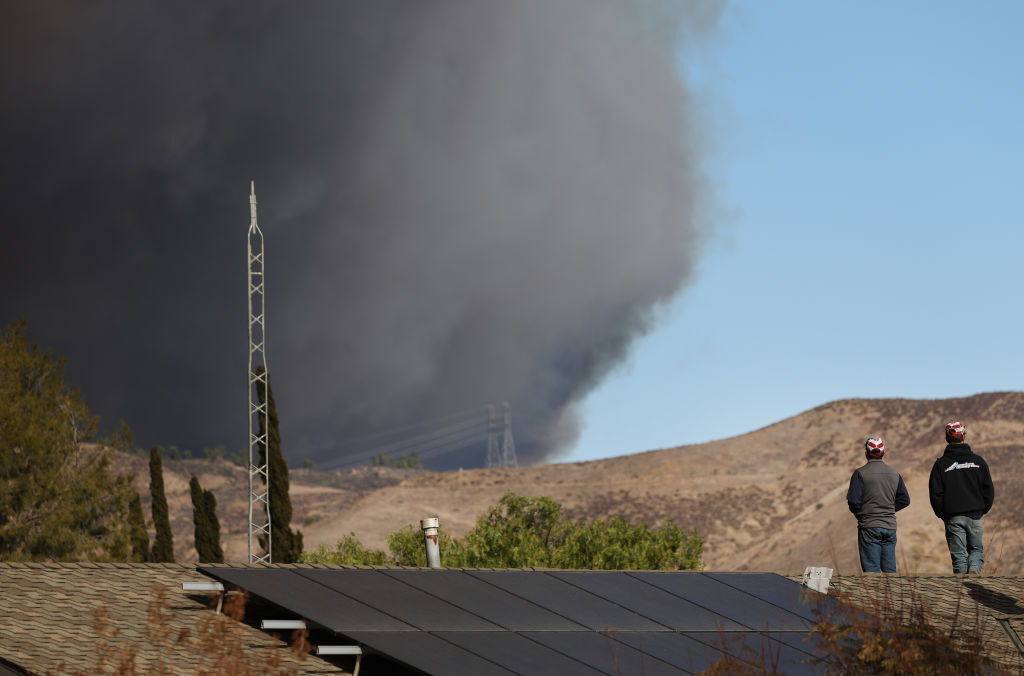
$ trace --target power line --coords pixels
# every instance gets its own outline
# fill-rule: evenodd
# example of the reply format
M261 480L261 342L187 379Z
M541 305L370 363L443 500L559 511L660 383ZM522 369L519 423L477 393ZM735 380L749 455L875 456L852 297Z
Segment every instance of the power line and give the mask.
M359 449L354 455L351 451L341 453L349 457L356 457L369 453L374 455L391 452L410 446L414 446L439 436L443 436L452 432L477 427L482 427L480 421L465 421L430 430L426 430L415 435L381 444L373 444L368 448Z
M512 436L510 407L507 401L504 405L504 427L502 441L499 447L495 405L471 408L426 420L372 433L344 441L329 450L333 458L321 464L323 469L333 469L361 464L378 456L391 455L416 455L422 460L436 457L462 450L477 442L487 440L486 467L516 467L517 461L514 440ZM479 415L485 411L486 419Z
M480 413L484 408L478 407L447 415L378 432L345 442L332 449L333 458L322 465L326 469L362 463L378 455L409 453L426 454L432 457L463 448L476 438L482 438L484 431L482 418L466 418L467 413ZM395 439L387 439L418 428L416 433ZM373 443L373 439L385 439L384 443Z
M374 446L356 453L346 453L343 458L339 458L334 462L329 461L324 467L329 468L337 466L357 464L379 455L389 455L398 453L407 454L417 452L422 456L422 451L436 448L454 439L470 439L474 437L482 438L484 431L483 426L480 421L468 423L463 423L429 431L413 437L392 442L388 444Z
M343 442L341 448L357 445L373 439L384 437L411 429L435 425L446 420L471 416L469 415L479 414L483 407L478 406L442 416L415 423L412 423L350 439Z
M418 455L423 459L434 457L465 448L472 442L475 443L480 441L484 438L482 432L474 432L473 434L450 440L446 446L435 449L418 452Z

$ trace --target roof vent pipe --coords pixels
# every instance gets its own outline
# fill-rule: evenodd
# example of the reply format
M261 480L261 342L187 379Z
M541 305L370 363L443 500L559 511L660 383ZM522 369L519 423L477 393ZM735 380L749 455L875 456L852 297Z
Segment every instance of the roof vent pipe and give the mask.
M827 594L829 589L830 580L834 572L833 568L823 567L807 567L804 572L802 580L803 586L819 592Z
M420 520L421 526L424 533L427 564L429 568L441 568L440 555L438 541L438 535L439 519L435 517Z

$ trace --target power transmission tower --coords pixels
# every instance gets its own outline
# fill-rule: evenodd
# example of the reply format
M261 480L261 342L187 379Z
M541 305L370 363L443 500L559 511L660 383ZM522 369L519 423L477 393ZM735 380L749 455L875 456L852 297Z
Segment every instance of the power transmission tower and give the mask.
M502 466L509 467L517 467L517 461L514 441L511 428L511 418L510 403L504 402L504 431L502 449Z
M268 446L269 423L267 397L260 404L257 388L262 387L264 392L269 394L265 352L265 285L264 272L265 266L263 236L257 224L257 204L252 181L250 199L250 210L251 218L247 238L248 265L249 355L248 376L249 398L249 517L248 540L249 563L271 563L271 527L269 497ZM266 537L266 549L264 554L258 554L258 541L261 536ZM263 460L256 464L260 447L265 449Z
M498 447L497 438L496 422L495 407L492 405L488 405L489 418L488 419L488 442L486 462L486 467L490 468L494 467L498 467L502 465L502 458Z

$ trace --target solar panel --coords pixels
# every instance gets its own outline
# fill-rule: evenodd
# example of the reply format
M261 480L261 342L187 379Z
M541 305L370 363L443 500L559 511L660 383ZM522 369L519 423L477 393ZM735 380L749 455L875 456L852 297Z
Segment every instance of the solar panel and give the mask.
M518 674L530 675L549 674L560 676L594 676L594 668L516 633L504 631L481 631L479 632L433 632L433 634L488 660L501 665ZM464 671L460 668L449 667L448 670L438 673L451 674L473 673Z
M246 590L299 616L336 632L344 632L350 629L377 630L411 630L412 626L349 597L331 590L317 582L296 574L293 569L282 569L199 567L199 571L222 581Z
M521 632L522 635L579 661L593 669L612 674L642 674L649 676L690 673L648 654L645 654L626 644L617 640L614 633L567 631L557 632Z
M814 624L801 617L721 582L708 575L700 573L671 573L650 571L627 573L632 576L654 585L752 629L765 630L783 630L808 631Z
M299 569L294 569L296 573L385 613L419 629L430 631L437 630L499 630L498 626L470 612L394 578L379 570L355 569ZM423 570L421 574L430 575L438 571Z
M429 674L472 674L504 676L511 674L661 674L700 673L717 663L725 652L758 667L766 665L788 674L821 673L824 665L814 659L814 645L804 640L819 608L841 613L838 604L817 592L802 592L799 585L775 574L608 571L458 570L273 567L198 567L201 572L231 585L241 587L297 616L411 668Z
M820 646L820 641L817 637L818 635L807 632L763 632L765 635L807 655L815 658L820 657L820 653L815 651L819 644Z
M674 630L687 631L728 631L745 630L743 626L723 616L719 615L655 586L620 572L590 571L562 571L546 573L628 608Z
M429 674L462 674L478 676L510 676L517 673L495 662L483 658L446 640L426 632L357 632L348 633L349 638L371 648L375 651L392 659Z
M825 595L815 591L808 590L797 583L774 573L704 573L710 577L813 622L817 623L818 617L816 611L824 607L834 607L835 603Z
M601 631L608 629L625 630L668 630L665 626L635 613L630 610L542 572L525 570L507 570L503 571L475 570L466 573L544 607L590 629Z
M703 642L749 663L765 667L765 673L778 673L795 676L819 674L822 670L815 664L812 656L775 640L766 634L754 632L747 633L739 632L724 632L718 635L704 632L695 633L687 632L687 636Z
M427 575L418 570L393 570L383 572L387 575L412 586L510 630L526 629L539 630L581 630L585 627L539 605L508 592L483 580L459 570L436 570Z
M613 635L619 641L690 673L701 673L717 663L724 656L720 650L678 632L617 632Z

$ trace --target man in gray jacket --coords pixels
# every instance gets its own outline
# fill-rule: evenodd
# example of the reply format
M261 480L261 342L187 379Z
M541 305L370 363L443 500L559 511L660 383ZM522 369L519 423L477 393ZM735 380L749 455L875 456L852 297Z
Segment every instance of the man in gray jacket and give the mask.
M861 567L863 572L896 572L895 548L897 541L897 521L894 513L910 505L910 498L904 482L899 473L884 462L885 442L879 437L871 437L865 441L865 455L867 463L853 472L847 496L849 509L858 519L858 545Z

